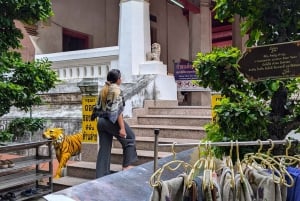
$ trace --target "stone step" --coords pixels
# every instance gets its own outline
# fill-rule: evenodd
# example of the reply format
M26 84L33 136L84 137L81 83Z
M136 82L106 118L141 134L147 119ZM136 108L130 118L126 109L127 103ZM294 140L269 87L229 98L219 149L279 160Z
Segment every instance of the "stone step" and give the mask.
M159 138L174 138L179 139L177 138L184 139L194 139L199 140L206 136L204 128L200 126L186 126L162 125L156 124L158 125L131 125L131 127L137 136L149 137L153 137L154 135L154 129L159 129Z
M148 110L148 114L151 115L185 115L204 116L211 116L211 107L207 106L179 106L175 107L149 107Z
M67 165L67 176L62 177L58 179L53 179L53 191L55 192L76 185L95 179L96 172L96 162L77 161L75 162ZM114 173L122 170L122 165L118 164L111 164L110 167L112 173Z
M154 140L155 140L154 136L152 137L143 137L137 136L136 139L136 146L137 150L145 150L154 151ZM158 143L161 144L171 144L175 142L180 143L199 143L199 140L189 139L184 139L166 138L160 138L159 136L158 141ZM158 150L158 151L167 152L171 152L171 151L170 147L162 146L161 148L159 145ZM176 147L176 152L178 152L186 150L192 148L189 146L179 146L181 147ZM122 147L118 140L114 138L113 143L113 147L121 149Z
M154 151L142 150L137 150L138 157L138 161L133 165L140 165L154 160ZM111 159L111 163L116 164L122 164L123 158L123 150L121 149L116 148L112 148L111 155L112 153ZM172 153L170 152L158 152L157 157L158 155L158 159L166 157L172 155Z
M152 107L174 107L178 106L178 101L176 100L144 100L144 106L145 108Z
M89 181L92 179L87 179L76 177L65 176L58 179L53 179L53 192L56 192L67 188L73 186L78 185Z
M211 108L203 106L178 106L178 101L145 101L143 109L135 110L136 118L132 118L131 123L127 121L130 125L136 135L138 161L134 165L140 165L154 160L154 129L159 129L158 142L160 144L171 144L175 142L180 143L197 143L206 136L203 125L211 121ZM81 161L73 163L67 165L66 176L59 179L54 179L53 184L54 192L91 180L95 178L96 162L90 162ZM123 151L121 145L115 138L113 141L113 147L111 151L111 173L122 171ZM171 146L158 146L158 159L173 155ZM191 146L177 146L174 151L177 153L187 149L191 149Z
M137 119L138 124L143 125L167 125L186 126L203 126L211 121L211 116L196 116L178 115L141 115L143 116L138 116Z
M71 164L68 164L67 169L67 176L74 177L79 177L87 179L95 179L96 162L79 161ZM111 172L117 172L122 170L122 166L119 164L111 164L110 166Z

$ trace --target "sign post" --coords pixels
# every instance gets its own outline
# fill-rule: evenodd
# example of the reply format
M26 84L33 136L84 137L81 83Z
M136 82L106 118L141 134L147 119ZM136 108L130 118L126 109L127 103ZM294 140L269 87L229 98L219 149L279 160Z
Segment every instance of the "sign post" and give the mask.
M249 81L256 81L263 80L269 78L281 78L296 77L300 76L300 41L293 41L295 42L282 43L248 48L241 58L238 63L240 66L240 70L245 76Z
M79 82L77 86L79 87L82 94L82 124L83 140L81 152L82 157L84 161L86 161L95 162L95 161L97 157L97 153L98 147L98 142L97 121L91 121L91 116L93 108L93 107L96 103L96 101L98 94L98 81L93 79L85 78L80 82Z
M97 120L91 121L91 116L94 104L95 106L96 104L97 96L83 96L82 99L82 126L83 138L83 142L97 143L97 139L98 135L97 130Z
M216 105L220 105L222 98L223 98L221 94L217 93L215 93L211 95L211 100L212 116L212 121L215 122L216 122L216 114L214 110L214 109Z
M182 62L174 63L174 75L177 86L178 91L198 91L203 90L203 88L198 86L193 83L193 80L198 80L195 69L193 68L192 63L193 62L186 61Z

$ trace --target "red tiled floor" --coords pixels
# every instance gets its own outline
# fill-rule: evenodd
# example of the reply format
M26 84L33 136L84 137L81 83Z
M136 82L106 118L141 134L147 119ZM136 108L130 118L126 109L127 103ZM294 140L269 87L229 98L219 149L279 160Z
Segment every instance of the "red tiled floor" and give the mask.
M0 160L2 160L13 159L22 157L23 156L11 154L0 154ZM54 176L58 167L58 161L55 157L52 162L53 166L53 176ZM49 170L49 163L42 163L44 164L40 164L40 168L43 170ZM70 164L76 162L74 161L68 161L67 164Z

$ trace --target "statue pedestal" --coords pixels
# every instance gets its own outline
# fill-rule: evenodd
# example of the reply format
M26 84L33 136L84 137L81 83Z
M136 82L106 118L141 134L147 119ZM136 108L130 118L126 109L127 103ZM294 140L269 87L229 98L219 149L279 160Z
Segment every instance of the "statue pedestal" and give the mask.
M140 64L139 67L140 75L150 74L167 75L167 66L160 61L147 61L145 62Z

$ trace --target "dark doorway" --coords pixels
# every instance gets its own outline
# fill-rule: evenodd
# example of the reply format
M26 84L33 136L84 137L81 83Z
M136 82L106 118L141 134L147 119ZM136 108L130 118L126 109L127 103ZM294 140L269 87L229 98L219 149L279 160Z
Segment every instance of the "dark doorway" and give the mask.
M89 35L63 28L63 52L68 51L81 50L90 48L89 47Z

